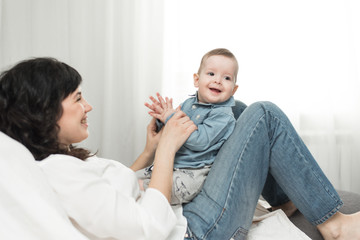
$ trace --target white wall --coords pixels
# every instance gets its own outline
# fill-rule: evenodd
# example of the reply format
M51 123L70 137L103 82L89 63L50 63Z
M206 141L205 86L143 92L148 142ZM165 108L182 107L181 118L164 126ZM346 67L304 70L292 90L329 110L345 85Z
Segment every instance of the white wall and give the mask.
M235 96L247 104L257 101L266 100L274 102L286 112L322 168L337 188L360 192L360 176L357 172L360 168L360 81L359 77L360 63L360 2L355 0L308 0L300 1L278 0L268 1L264 0L248 1L225 0L220 2L213 0L165 1L164 83L162 93L173 98L177 104L182 101L189 95L195 92L191 75L197 71L202 56L209 50L220 47L229 48L236 56L240 66L238 77L239 88Z
M175 102L179 103L195 90L192 84L192 75L198 68L199 62L203 54L213 48L226 47L237 56L240 66L238 79L239 87L236 97L248 104L260 100L269 100L275 102L287 113L323 169L337 188L354 191L360 193L360 126L360 97L359 93L360 39L360 3L356 0L306 0L300 1L278 0L268 1L206 0L24 0L0 0L0 70L4 69L22 59L37 56L53 56L74 66L84 78L83 89L85 96L95 108L89 116L91 136L82 144L101 156L116 159L129 166L144 147L146 125L150 119L143 104L149 95L159 91L174 98Z

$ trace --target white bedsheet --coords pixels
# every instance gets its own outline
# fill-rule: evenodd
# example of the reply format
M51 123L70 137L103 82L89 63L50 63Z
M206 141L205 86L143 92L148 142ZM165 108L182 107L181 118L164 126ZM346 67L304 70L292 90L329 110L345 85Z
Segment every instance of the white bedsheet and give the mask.
M312 240L308 236L295 226L288 218L282 210L278 210L262 215L254 217L254 221L249 231L248 240L275 240L273 239L280 240Z
M34 164L34 160L30 152L22 145L0 132L0 229L0 239L13 240L25 239L28 240L50 240L62 240L66 239L77 240L87 239L74 228L58 201L54 193L48 184L44 174L39 167Z

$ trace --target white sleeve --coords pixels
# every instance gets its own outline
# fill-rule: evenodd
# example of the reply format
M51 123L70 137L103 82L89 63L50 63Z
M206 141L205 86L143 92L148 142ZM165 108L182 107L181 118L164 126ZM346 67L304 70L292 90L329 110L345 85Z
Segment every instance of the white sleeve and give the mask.
M81 228L94 235L100 238L105 238L110 237L118 239L130 239L134 240L141 239L165 239L176 225L177 219L170 205L164 195L158 191L150 188L142 195L138 189L137 180L134 172L121 164L113 161L97 158L93 161L83 161L69 156L59 155L53 155L39 164L42 168L47 176L51 185L59 196L64 208L68 214Z

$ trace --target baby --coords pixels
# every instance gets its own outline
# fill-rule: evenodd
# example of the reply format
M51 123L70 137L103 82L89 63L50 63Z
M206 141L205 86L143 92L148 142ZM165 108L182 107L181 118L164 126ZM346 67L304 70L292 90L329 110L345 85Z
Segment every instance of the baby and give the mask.
M194 86L198 89L195 95L191 97L181 104L181 110L187 114L192 121L196 124L198 129L194 132L191 135L175 155L174 166L172 197L171 204L175 205L189 202L199 193L218 151L231 134L234 128L236 120L233 115L232 108L235 104L233 96L237 89L236 81L238 69L238 64L234 55L228 49L219 48L210 51L203 56L198 72L193 75L194 81ZM172 99L164 98L157 92L157 99L151 96L152 104L144 103L151 110L149 114L157 119L158 128L160 129L173 115L178 110L173 108L172 103ZM148 187L153 165L148 168L141 170L137 173L142 182L144 189Z

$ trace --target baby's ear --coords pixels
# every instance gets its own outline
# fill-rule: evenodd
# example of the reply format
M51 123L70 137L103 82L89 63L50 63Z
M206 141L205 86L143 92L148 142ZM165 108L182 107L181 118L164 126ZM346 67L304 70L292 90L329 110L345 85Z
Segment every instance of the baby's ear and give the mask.
M233 90L232 94L233 96L236 92L238 88L238 85L235 85Z
M198 85L199 79L199 74L195 73L193 75L194 83L194 85L197 89L199 85L199 83Z

